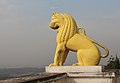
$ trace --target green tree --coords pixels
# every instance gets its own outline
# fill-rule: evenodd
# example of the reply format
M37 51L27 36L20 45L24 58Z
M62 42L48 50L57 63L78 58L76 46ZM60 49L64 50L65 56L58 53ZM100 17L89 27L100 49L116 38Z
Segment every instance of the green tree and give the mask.
M120 62L118 57L116 53L116 58L112 57L114 56L112 54L108 61L106 68L109 69L120 69Z

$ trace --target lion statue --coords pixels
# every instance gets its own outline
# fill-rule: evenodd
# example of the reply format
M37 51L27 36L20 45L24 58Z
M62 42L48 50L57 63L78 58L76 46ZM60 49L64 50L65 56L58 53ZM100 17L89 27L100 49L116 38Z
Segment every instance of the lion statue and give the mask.
M71 15L59 13L53 13L52 16L50 24L50 28L57 30L57 39L56 37L57 45L54 59L54 63L53 63L48 66L62 66L65 61L69 51L73 51L77 53L77 57L78 61L77 63L73 64L73 66L94 66L99 64L101 58L104 58L108 56L109 52L107 48L97 42L93 40L87 36L86 35L85 30L82 28L78 28L75 21L72 17ZM101 47L106 51L106 54L105 55L101 54L100 50L98 48L95 44L96 44ZM80 29L81 31L78 30Z

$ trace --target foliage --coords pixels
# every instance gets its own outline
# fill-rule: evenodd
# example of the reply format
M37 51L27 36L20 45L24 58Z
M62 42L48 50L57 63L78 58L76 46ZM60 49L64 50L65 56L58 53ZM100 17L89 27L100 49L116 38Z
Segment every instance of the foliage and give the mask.
M106 68L107 69L120 69L120 62L118 56L117 58L117 53L115 59L112 54L108 61Z

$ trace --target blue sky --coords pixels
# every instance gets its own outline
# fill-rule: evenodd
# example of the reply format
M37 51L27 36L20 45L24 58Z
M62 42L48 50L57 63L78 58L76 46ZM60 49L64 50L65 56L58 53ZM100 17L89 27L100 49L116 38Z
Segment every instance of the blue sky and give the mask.
M120 54L120 48L119 44L120 40L119 38L120 34L120 27L119 29L120 23L120 0L0 0L0 68L13 67L44 67L44 66L49 64L49 63L53 62L53 60L56 44L56 31L50 29L49 26L50 19L52 12L54 12L67 13L72 15L76 21L78 26L82 25L85 29L87 33L87 35L95 40L108 47L110 51L110 55L111 54L115 55L116 53ZM70 65L76 62L76 57L75 53L70 52L68 57L66 61L66 64ZM100 64L104 64L106 63L106 59L102 59Z

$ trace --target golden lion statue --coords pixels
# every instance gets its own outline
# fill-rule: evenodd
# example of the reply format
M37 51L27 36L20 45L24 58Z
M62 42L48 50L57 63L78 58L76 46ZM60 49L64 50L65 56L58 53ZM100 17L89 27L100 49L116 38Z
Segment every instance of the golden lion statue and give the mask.
M109 52L107 48L97 42L93 40L87 36L86 35L85 30L83 28L79 28L78 30L78 28L74 19L70 15L66 14L57 13L53 13L50 24L50 28L55 29L57 29L57 39L56 37L57 45L54 59L54 63L53 63L48 66L62 66L65 61L69 51L72 51L77 52L77 56L78 62L72 65L77 66L94 66L99 64L101 58L104 58L108 56ZM98 48L95 44L96 44L104 49L105 49L106 53L105 55L102 55ZM80 29L81 29L80 33L79 30Z

